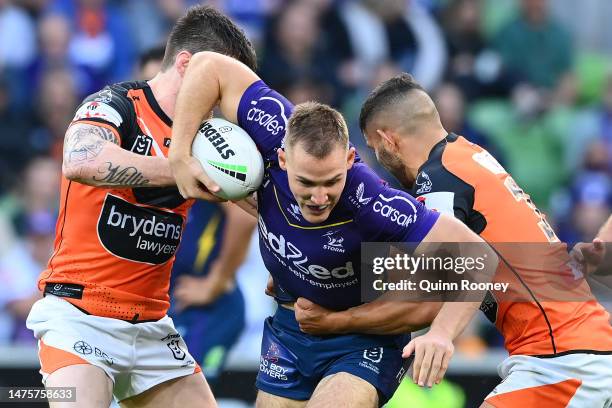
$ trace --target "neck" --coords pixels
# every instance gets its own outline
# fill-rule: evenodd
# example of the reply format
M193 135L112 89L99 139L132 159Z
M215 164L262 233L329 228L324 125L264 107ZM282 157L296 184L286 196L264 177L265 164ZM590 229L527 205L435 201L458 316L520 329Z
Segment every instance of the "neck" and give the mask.
M421 131L417 134L412 134L404 138L404 142L400 148L400 154L404 167L405 179L409 181L412 185L416 179L419 170L428 159L433 147L446 137L449 133L442 127Z
M165 72L160 72L152 79L148 81L150 87L157 102L169 118L172 119L174 115L177 96L180 86L180 77L176 71L170 69Z

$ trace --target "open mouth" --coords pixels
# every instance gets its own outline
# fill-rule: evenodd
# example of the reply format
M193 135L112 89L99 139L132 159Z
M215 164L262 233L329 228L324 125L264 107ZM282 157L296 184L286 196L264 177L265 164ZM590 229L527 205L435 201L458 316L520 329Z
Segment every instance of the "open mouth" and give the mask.
M306 206L311 213L316 214L322 214L329 206L329 204L317 206L318 205L309 205L307 204Z

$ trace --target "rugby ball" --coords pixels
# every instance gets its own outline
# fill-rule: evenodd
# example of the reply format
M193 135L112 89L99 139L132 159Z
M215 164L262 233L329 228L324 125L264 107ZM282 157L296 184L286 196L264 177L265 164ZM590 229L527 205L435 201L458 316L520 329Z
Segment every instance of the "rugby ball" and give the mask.
M192 155L199 160L208 176L220 186L221 190L215 194L227 200L240 200L258 189L263 179L264 169L263 159L251 137L239 126L220 118L214 118L203 122L194 139L192 146Z

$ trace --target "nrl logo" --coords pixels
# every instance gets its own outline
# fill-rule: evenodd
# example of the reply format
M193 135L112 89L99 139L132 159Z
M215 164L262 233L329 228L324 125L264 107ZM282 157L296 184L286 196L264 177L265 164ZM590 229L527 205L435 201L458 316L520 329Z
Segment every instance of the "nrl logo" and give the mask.
M432 183L428 174L423 171L418 176L416 181L416 185L419 186L419 187L416 192L417 195L427 193L431 191L432 187Z

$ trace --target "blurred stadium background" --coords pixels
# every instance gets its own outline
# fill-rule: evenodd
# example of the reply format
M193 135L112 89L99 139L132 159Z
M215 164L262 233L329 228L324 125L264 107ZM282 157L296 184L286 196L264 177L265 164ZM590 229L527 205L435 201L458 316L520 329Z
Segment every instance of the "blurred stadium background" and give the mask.
M229 14L246 31L258 50L260 76L296 103L312 99L330 103L342 111L352 128L352 141L372 165L356 122L363 97L379 82L400 71L411 72L435 98L445 127L489 149L532 197L565 242L589 241L610 213L612 203L612 2L604 0L218 0L206 2ZM63 134L79 100L109 83L136 78L139 57L164 43L169 28L194 0L0 0L0 385L39 385L35 344L23 321L37 296L36 279L51 253L57 208ZM445 407L475 407L497 382L496 365L504 356L501 339L488 323L476 321L462 337L445 386L420 391L406 384L394 406ZM249 323L217 391L218 396L234 399L222 406L247 406L254 399L261 321L271 310L273 303L262 294L267 275L253 246L252 255L239 274L246 296Z

